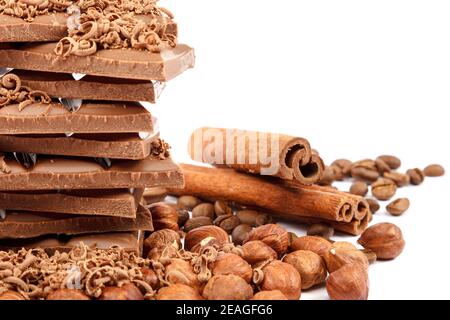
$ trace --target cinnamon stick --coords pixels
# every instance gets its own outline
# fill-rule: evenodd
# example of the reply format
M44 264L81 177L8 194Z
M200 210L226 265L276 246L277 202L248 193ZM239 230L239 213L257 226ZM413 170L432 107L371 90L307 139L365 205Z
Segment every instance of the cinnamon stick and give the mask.
M169 189L169 193L175 195L191 195L203 198L230 201L246 206L258 208L284 218L307 223L313 223L317 221L325 221L330 223L338 230L352 234L359 234L365 223L365 219L369 213L368 209L364 211L365 215L364 219L357 219L358 204L355 198L349 196L345 193L330 192L326 189L321 189L317 187L301 186L290 186L277 179L244 174L228 168L213 168L182 164L181 167L185 177L185 187L181 189ZM361 198L362 206L366 206L365 201Z
M286 135L229 129L204 127L196 130L191 136L188 151L193 160L219 166L226 166L237 170L255 174L278 177L285 180L293 180L306 185L314 184L319 180L324 169L323 161L317 154L312 152L309 142L305 139Z

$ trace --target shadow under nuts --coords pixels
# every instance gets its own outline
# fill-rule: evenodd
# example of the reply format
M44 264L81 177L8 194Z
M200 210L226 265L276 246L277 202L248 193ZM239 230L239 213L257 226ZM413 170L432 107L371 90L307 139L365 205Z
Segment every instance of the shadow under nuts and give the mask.
M368 279L368 274L367 270L358 264L348 264L334 272L328 277L326 286L329 297L333 300L367 300L369 292Z
M283 262L287 263L293 266L299 273L301 277L301 288L304 290L308 289L314 286L325 282L327 275L327 270L324 262L322 258L314 252L310 251L299 250L289 254L284 257Z
M208 300L250 300L253 296L253 289L245 280L240 277L233 275L218 275L212 277L208 282L205 287L203 291L203 297Z
M393 224L389 223L381 223L373 226L369 228L363 233L358 241L365 249L369 249L373 251L377 255L378 259L387 260L395 259L397 257L401 254L405 246L405 242L401 231L398 227Z
M314 236L303 236L295 239L291 245L291 250L294 251L302 250L311 251L317 254L323 258L332 248L332 244L326 239Z
M230 275L230 274L238 276L242 278L247 282L250 283L253 275L253 270L249 263L239 256L235 254L229 253L224 254L220 254L216 261L212 265L211 269L213 275Z
M242 247L244 254L243 258L250 264L254 265L260 262L275 260L277 259L278 255L273 249L262 241L257 240L255 241L250 241L245 243Z
M276 260L270 263L262 269L264 274L264 278L261 284L261 289L265 291L279 290L285 295L288 300L299 300L301 295L301 277L297 270L291 265L280 261Z
M261 291L255 294L252 300L259 301L269 301L284 300L288 300L284 294L280 291L278 290L274 290L272 291Z
M215 239L216 243L220 245L220 244L224 244L229 243L229 235L222 229L216 226L203 226L190 231L186 234L185 239L185 250L191 251L194 247L198 245L202 245L202 242L209 239Z
M278 225L274 224L269 224L267 225L261 226L253 230L249 234L248 241L260 240L268 245L280 255L286 253L289 245L289 237L288 233L285 229Z
M167 287L161 288L158 292L156 299L159 300L173 300L171 301L180 300L203 300L202 295L201 297L197 290L189 286L181 284L174 284Z
M406 212L409 208L410 207L410 203L409 199L405 198L399 198L401 199L397 199L389 204L386 208L389 213L394 216L399 216Z
M383 200L382 201L391 199L395 194L397 190L397 187L395 183L391 180L383 178L381 178L372 184L372 192L373 196L379 200Z

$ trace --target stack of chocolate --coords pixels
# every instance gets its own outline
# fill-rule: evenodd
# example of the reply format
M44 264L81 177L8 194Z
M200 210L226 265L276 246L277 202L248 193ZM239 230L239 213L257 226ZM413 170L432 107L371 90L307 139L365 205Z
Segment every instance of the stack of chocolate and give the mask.
M141 252L143 232L153 230L151 215L141 201L145 187L180 187L184 184L181 170L170 158L168 145L160 139L156 120L141 102L154 103L165 83L194 65L194 52L189 46L176 44L177 28L170 11L156 6L153 0L93 1L0 1L0 250L22 248L43 248L50 252L71 249L81 241L92 247L101 248L120 246L130 251Z

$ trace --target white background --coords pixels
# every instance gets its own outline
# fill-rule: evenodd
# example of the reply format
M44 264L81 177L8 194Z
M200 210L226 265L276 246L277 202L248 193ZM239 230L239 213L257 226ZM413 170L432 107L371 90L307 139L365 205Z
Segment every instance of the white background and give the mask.
M169 83L159 102L153 109L160 119L163 137L173 145L173 153L177 161L187 161L186 144L192 130L204 125L285 133L308 138L314 148L318 149L327 163L341 157L356 160L388 153L398 155L404 162L403 170L438 162L450 169L450 156L448 139L450 135L448 109L450 105L450 1L379 0L375 1L223 0L163 0L160 4L173 10L180 28L180 41L196 48L197 67ZM370 270L370 299L448 299L450 282L447 270L449 260L449 177L429 178L422 186L401 189L398 195L410 197L412 207L402 218L389 217L382 208L373 222L390 221L402 228L407 244L404 252L396 261L377 263ZM320 288L303 294L303 299L327 299L326 290ZM301 227L291 225L292 229L302 233Z

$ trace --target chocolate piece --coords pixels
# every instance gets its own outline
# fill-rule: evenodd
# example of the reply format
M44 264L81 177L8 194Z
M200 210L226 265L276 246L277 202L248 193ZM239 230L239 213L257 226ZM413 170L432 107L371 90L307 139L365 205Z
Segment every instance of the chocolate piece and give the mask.
M158 96L159 96L162 84L158 82L154 84L150 81L145 81L104 77L86 76L79 80L75 80L71 74L32 71L14 70L14 74L20 77L22 81L22 85L27 86L35 90L39 90L45 92L53 98L58 98L60 97L74 99L94 100L115 101L142 101L155 103Z
M0 42L30 42L35 41L40 42L57 41L66 36L67 36L67 14L60 12L56 12L48 14L36 16L32 22L27 22L20 18L4 14L0 14Z
M68 215L52 213L35 213L23 211L7 211L5 219L0 221L0 239L25 239L37 237L44 235L57 234L73 235L93 233L140 231L138 230L148 231L153 231L152 218L150 212L145 208L140 205L135 219L116 217L108 217Z
M87 215L108 216L132 218L136 218L136 212L143 195L144 189L134 189L132 193L127 189L122 189L112 190L105 189L101 190L62 190L60 191L52 190L20 192L0 192L0 208L8 210L57 213L66 214Z
M144 140L140 139L139 134L135 133L122 133L116 134L113 133L109 134L75 134L68 137L65 135L0 135L0 150L7 152L15 152L36 153L52 155L89 157L97 157L117 159L130 159L137 160L144 159L149 156L152 151L152 143L158 139L159 134L151 135Z
M4 14L0 14L0 42L39 42L58 41L68 35L67 24L68 14L61 12L51 12L51 13L36 16L32 22L28 22L20 18ZM148 23L153 19L157 19L161 21L167 21L166 33L177 36L178 32L176 23L163 17L150 15L135 15L136 18Z
M142 131L153 132L152 118L151 114L143 107L137 103L125 103L97 102L95 103L86 103L76 112L70 112L61 103L53 103L49 104L37 103L31 104L27 106L20 112L17 104L6 105L0 108L0 134L18 134L63 133L70 132L81 133L138 132Z
M131 49L115 49L101 50L92 55L86 56L76 56L72 55L65 58L58 56L54 53L56 43L43 43L45 44L7 45L0 46L0 66L19 69L52 72L71 73L83 73L89 75L130 79L145 80L167 81L172 79L188 69L193 67L195 58L193 49L186 45L178 45L174 48L162 50L160 53L152 53L148 51Z
M40 248L45 250L48 255L53 255L56 251L63 252L68 252L83 243L89 247L101 250L106 250L115 247L119 247L128 252L134 252L139 255L142 255L144 232L139 231L137 232L103 233L99 234L84 235L69 237L65 239L55 236L46 236L29 239L8 239L0 241L0 250L6 251L9 250L17 251L23 248L28 249Z
M150 157L144 160L113 160L112 168L105 170L92 159L52 157L40 156L36 166L30 170L26 170L13 159L9 157L4 158L6 170L0 171L0 190L8 191L21 190L46 190L69 189L107 189L157 187L181 187L184 183L183 175L179 167L169 158L163 160ZM4 171L10 171L10 173L1 173Z

